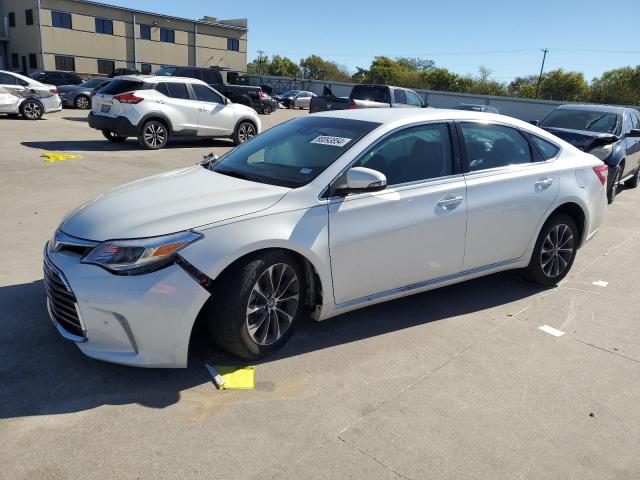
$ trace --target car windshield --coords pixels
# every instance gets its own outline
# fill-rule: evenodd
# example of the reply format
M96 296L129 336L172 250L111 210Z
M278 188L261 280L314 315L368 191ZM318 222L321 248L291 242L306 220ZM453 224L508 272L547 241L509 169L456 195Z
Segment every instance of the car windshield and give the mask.
M577 130L588 131L603 133L616 133L618 129L618 125L621 124L619 115L615 113L590 110L556 109L540 122L540 126L545 127L553 127Z
M336 118L308 116L296 119L272 128L231 151L216 162L205 166L218 173L257 182L293 188L301 187L312 181L343 154L363 137L377 127L378 123Z
M168 66L164 66L166 67L162 67L153 73L155 74L153 75L160 76L172 76L175 71L176 71L178 67Z
M96 78L94 79L90 79L83 82L80 86L86 88L94 88L99 85L106 81L105 80L104 78Z

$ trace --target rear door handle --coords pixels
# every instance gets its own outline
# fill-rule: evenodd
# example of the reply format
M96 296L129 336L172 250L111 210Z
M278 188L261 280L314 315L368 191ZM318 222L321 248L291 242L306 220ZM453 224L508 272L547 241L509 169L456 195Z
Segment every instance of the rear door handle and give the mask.
M538 180L535 184L536 188L541 189L545 189L551 186L553 182L553 178L546 178Z
M464 199L464 197L460 196L450 196L444 198L437 202L437 207L442 207L447 209L452 208L454 208L462 203Z
M160 100L156 100L156 103L160 104L164 104L167 102L164 100L158 99Z
M199 110L200 112L204 112L208 111L208 108L206 107L200 107Z

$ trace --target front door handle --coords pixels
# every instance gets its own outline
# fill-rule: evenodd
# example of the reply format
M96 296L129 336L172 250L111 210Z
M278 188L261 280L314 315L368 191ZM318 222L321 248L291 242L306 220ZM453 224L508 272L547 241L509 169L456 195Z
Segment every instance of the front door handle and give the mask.
M463 202L464 198L465 197L459 196L449 196L442 199L437 202L437 206L440 207L447 209L454 208L461 204Z
M535 183L535 187L542 190L547 188L551 186L553 182L553 178L544 178L539 180Z

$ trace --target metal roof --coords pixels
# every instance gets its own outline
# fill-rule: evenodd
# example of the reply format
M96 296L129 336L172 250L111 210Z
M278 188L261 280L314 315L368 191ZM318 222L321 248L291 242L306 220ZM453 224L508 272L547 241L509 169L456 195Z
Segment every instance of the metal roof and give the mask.
M87 0L72 0L74 2L119 10L139 14L149 15L164 18L212 26L242 31L248 31L247 27L233 25L217 22L209 22L202 20L179 17L157 13L134 9L126 7L117 6L104 3Z

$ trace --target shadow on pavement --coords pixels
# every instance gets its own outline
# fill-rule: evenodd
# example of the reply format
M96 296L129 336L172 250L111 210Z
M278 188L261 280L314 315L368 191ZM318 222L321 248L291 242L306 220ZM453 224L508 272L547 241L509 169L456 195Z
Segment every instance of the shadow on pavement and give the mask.
M55 151L91 152L110 151L125 151L132 150L147 151L134 138L130 138L123 143L112 143L106 140L70 140L48 141L30 141L20 142L23 146L40 150ZM233 147L232 141L224 139L196 139L192 140L178 139L169 141L164 149L171 149L215 147Z
M188 369L147 369L108 364L85 357L74 344L60 337L48 317L46 310L43 281L0 287L0 309L3 313L2 344L0 351L0 418L58 414L84 411L104 405L140 404L152 408L163 408L178 402L182 391L211 381L202 363L208 359L240 362L213 351L208 336L201 326L194 332ZM531 296L539 292L539 288L520 280L514 272L507 272L358 310L324 322L303 321L289 341L280 351L258 363L265 363L354 342L447 318L477 312Z

